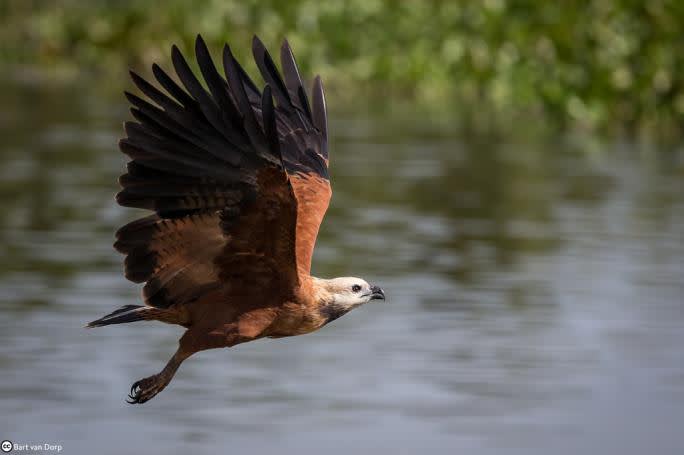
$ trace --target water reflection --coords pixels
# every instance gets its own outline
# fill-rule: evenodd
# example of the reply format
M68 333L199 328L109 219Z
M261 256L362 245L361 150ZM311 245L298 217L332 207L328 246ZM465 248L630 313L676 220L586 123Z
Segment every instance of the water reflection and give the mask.
M504 449L530 453L599 449L607 453L673 453L684 444L676 425L684 418L684 364L679 347L684 342L683 267L684 186L681 151L665 152L631 144L593 144L573 140L524 142L503 138L468 137L430 124L359 114L334 116L333 201L316 251L315 272L323 276L358 274L383 284L391 303L361 308L316 334L298 338L251 343L230 351L204 352L185 364L169 390L144 407L126 407L122 401L132 381L157 369L169 357L180 331L171 327L141 324L93 331L80 330L83 323L137 298L138 288L121 278L121 258L110 248L114 229L137 214L117 207L111 198L125 161L115 148L126 106L114 103L96 86L54 86L8 81L0 124L0 203L0 362L4 370L0 382L5 435L16 442L61 441L67 453L119 453L122 437L149 453L230 451L341 452L372 449L377 452L459 449L496 453Z

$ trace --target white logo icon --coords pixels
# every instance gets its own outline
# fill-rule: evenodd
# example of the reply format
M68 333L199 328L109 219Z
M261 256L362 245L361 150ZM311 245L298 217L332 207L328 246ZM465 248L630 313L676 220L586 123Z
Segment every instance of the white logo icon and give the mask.
M8 440L4 440L0 445L0 449L3 450L1 451L7 453L12 451L13 447L13 446L12 442Z

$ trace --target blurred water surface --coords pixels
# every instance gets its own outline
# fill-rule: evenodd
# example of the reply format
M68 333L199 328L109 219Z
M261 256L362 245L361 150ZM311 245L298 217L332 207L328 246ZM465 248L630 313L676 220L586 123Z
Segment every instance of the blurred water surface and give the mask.
M112 198L125 160L115 147L127 112L121 96L113 102L94 88L10 80L4 82L0 126L0 398L2 405L0 438L20 443L60 443L66 453L258 453L416 453L423 450L476 450L480 453L545 453L676 454L684 447L684 304L684 170L682 150L667 151L628 143L596 143L565 138L556 142L474 137L457 133L447 122L427 117L398 119L366 112L332 113L332 167L334 195L317 247L313 273L325 277L354 274L383 285L389 301L360 308L317 333L289 339L259 341L228 350L206 351L186 362L168 389L143 407L123 403L131 382L160 370L173 352L182 330L149 322L84 331L81 326L121 305L138 303L139 288L121 277L121 258L111 247L114 229L140 214L117 206Z

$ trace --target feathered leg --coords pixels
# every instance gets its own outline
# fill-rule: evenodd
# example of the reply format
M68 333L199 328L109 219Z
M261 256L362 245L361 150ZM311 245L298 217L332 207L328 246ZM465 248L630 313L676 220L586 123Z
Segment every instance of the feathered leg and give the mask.
M240 343L254 339L256 336L241 336L238 329L238 325L234 323L229 323L210 330L201 326L186 331L179 341L179 348L161 372L155 375L139 380L132 385L128 402L134 404L141 404L147 402L167 386L182 362L194 353L204 350L217 348L230 347Z

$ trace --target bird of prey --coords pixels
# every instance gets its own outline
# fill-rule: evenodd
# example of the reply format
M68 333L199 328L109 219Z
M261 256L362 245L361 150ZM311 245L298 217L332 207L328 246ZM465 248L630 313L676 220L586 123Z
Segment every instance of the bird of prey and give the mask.
M126 172L119 180L122 190L115 196L119 205L151 210L155 213L122 226L116 233L115 248L125 255L125 278L143 284L144 305L126 305L86 326L95 327L145 320L181 325L187 329L180 339L178 349L161 372L133 383L128 402L144 404L167 386L182 362L197 351L227 347L265 337L276 338L310 333L370 300L385 300L382 289L356 277L325 279L310 276L312 255L318 231L331 197L328 164L328 135L326 105L320 77L314 79L310 103L291 50L286 40L280 49L282 76L261 41L255 36L252 45L253 56L266 85L261 92L225 45L222 57L223 75L218 71L202 38L198 36L195 43L196 58L204 83L200 82L177 47L172 47L172 65L182 86L156 64L152 68L154 77L163 91L131 71L132 80L147 100L126 91L134 121L125 122L126 137L119 141L120 150L130 158Z

